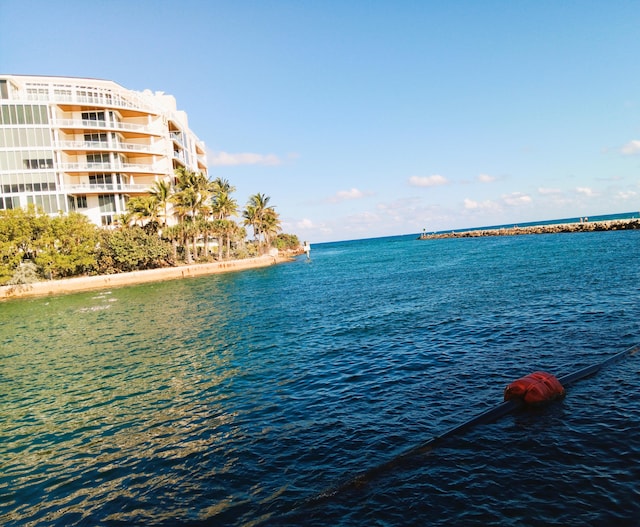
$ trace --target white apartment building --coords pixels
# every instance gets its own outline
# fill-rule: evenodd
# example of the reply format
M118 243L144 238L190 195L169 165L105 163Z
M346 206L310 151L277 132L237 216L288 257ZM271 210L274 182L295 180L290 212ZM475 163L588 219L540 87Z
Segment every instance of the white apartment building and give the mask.
M126 201L131 197L147 194L156 180L174 181L174 169L181 167L207 175L205 146L189 128L186 112L177 110L175 97L159 92L129 90L109 80L44 76L0 75L0 210L21 207L34 204L50 214L73 211L82 212L98 225L110 225L116 216L125 211Z

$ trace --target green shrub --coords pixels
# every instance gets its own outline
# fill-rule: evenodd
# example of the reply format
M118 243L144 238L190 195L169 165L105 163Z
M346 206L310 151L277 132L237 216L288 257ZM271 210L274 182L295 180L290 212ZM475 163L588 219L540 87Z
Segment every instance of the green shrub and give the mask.
M149 233L139 227L132 227L120 230L104 232L98 253L97 262L97 269L99 274L107 274L165 267L173 265L173 252L171 244L161 239L155 234Z

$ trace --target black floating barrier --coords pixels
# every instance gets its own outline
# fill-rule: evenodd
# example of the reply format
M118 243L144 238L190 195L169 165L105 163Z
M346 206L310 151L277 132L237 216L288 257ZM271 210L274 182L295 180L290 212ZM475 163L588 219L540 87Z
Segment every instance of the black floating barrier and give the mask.
M399 466L402 462L414 456L429 452L439 443L448 438L462 433L477 425L491 423L509 413L526 406L522 399L512 399L504 402L458 425L431 439L398 455L389 461L371 468L340 485L325 491L304 503L308 506L316 505L329 498L344 491L363 487L379 475ZM585 367L577 371L558 378L563 388L585 378L594 375L603 368L628 356L634 355L640 351L640 343L616 354L597 364Z

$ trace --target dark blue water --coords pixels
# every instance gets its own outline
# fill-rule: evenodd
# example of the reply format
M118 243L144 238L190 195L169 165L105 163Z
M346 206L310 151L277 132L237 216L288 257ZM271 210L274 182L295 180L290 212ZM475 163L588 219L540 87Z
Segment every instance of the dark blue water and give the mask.
M640 509L640 356L629 357L570 387L566 399L544 409L516 413L442 442L433 450L404 459L358 484L341 485L502 401L502 390L508 382L539 368L560 375L600 361L640 341L640 231L619 231L550 235L417 241L413 236L316 245L311 258L266 269L81 294L0 303L0 524L12 526L123 525L336 525L638 525Z

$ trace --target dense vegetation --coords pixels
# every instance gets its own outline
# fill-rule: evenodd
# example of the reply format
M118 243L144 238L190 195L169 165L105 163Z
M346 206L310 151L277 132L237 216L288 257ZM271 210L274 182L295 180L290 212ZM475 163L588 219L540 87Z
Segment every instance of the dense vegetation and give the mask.
M297 250L300 244L296 235L282 234L280 220L268 196L259 193L252 196L242 212L232 194L236 190L224 179L208 180L205 175L178 169L175 186L163 181L156 182L149 196L131 198L127 204L127 213L119 217L111 229L98 228L83 214L73 213L52 217L34 208L5 210L0 211L0 285L24 284L42 279L53 279L84 275L107 274L171 266L180 264L256 256L273 247L283 250ZM246 227L252 227L253 241L247 241ZM231 219L240 215L242 224Z

